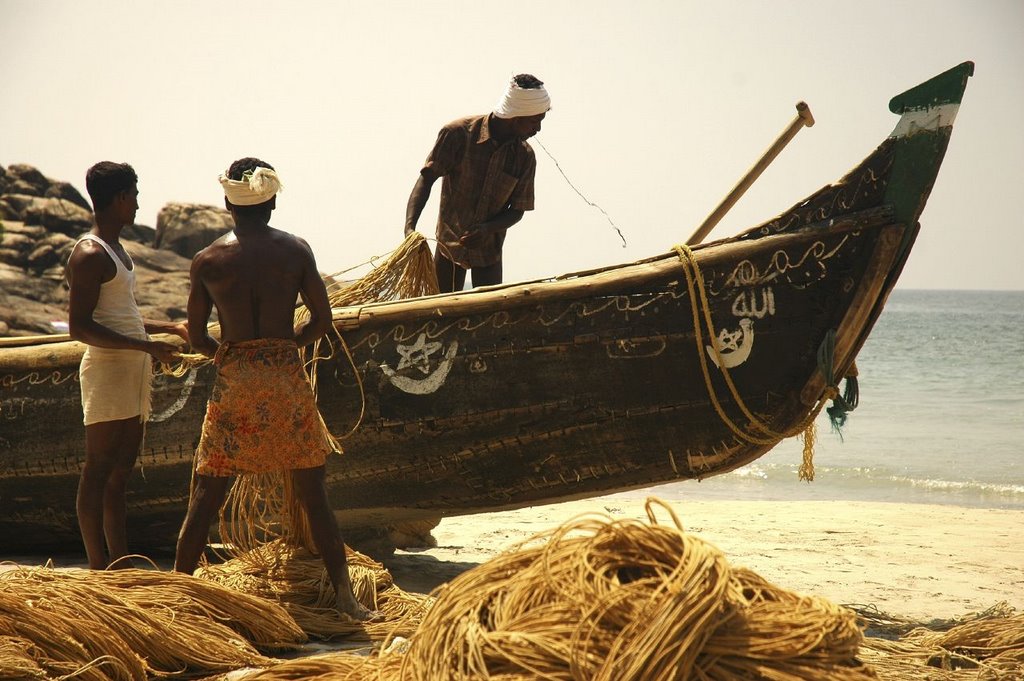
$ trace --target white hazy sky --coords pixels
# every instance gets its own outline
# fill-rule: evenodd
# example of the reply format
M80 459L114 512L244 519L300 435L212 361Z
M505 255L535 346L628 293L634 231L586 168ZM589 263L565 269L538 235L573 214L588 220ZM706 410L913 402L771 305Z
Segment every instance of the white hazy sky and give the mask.
M283 2L0 0L0 164L27 163L84 191L84 170L98 160L128 161L140 172L140 223L155 226L158 209L170 201L222 204L217 175L236 157L256 155L277 166L285 185L273 224L309 239L323 271L337 271L389 251L400 242L407 196L440 125L456 117L489 111L512 73L529 71L544 80L555 104L539 137L580 192L605 209L626 236L626 248L604 216L579 198L538 145L537 209L511 230L505 246L505 280L532 279L649 257L685 240L792 119L796 101L807 100L818 124L801 132L709 237L726 237L772 217L854 166L892 130L897 118L886 109L890 97L967 59L976 64L942 169L922 219L923 230L899 284L901 288L1024 289L1024 220L1017 201L1024 189L1024 3L1020 0L941 0L607 1ZM437 187L419 227L433 237Z

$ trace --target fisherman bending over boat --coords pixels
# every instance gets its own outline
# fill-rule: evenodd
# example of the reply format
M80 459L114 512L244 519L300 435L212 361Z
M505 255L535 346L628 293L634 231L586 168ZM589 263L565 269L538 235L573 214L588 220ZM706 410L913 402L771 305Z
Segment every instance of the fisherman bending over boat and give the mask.
M198 253L191 264L188 311L190 337L194 350L213 357L218 372L208 405L196 456L196 474L187 513L178 538L175 570L193 574L206 544L211 521L224 503L230 475L290 470L292 486L308 520L313 541L324 562L336 592L336 608L355 619L366 620L373 614L357 601L352 590L343 540L325 492L325 461L332 448L297 350L323 337L332 324L331 307L311 249L304 240L268 225L281 184L273 166L252 157L236 160L220 178L225 194L225 204L235 222L234 230ZM293 316L299 295L310 312L309 320L295 329ZM207 325L214 305L217 309L221 330L219 342L210 336Z
M175 344L149 339L148 333L175 333L187 341L185 324L144 320L134 299L135 273L132 260L118 239L124 226L133 224L138 207L137 175L130 165L103 161L92 166L86 173L86 186L94 207L95 225L74 246L65 272L70 289L69 328L71 337L88 345L80 363L80 383L86 438L86 460L81 472L76 501L78 521L90 568L102 569L128 554L126 523L126 487L143 441L144 423L149 417L153 357L170 364L178 354ZM117 567L131 567L124 560Z
M489 114L467 117L453 121L442 128L408 199L405 234L413 232L429 198L432 185L439 177L443 178L436 234L435 268L441 293L463 289L467 269L472 269L472 286L500 284L502 280L502 249L507 230L521 220L525 211L534 209L535 154L526 140L539 132L546 113L550 108L550 99L541 81L528 73L513 76L497 108Z

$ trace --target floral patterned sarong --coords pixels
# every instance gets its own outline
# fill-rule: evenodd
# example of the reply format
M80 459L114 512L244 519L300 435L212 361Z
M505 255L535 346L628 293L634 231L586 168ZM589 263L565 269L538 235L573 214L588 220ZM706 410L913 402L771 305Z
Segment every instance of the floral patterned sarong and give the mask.
M320 417L312 390L305 373L294 341L283 339L257 339L222 343L214 359L218 372L209 402L196 455L196 472L203 475L218 476L308 468L323 465L332 448L326 429Z

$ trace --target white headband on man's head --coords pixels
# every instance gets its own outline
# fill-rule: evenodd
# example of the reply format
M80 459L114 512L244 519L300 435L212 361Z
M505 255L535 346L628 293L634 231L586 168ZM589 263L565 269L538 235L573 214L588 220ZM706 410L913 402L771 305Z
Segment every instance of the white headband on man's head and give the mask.
M227 172L221 174L218 179L224 190L225 196L231 204L241 206L257 205L268 201L284 188L275 170L261 166L250 172L245 173L242 180L233 180L228 177Z
M499 118L506 119L518 117L539 115L548 111L551 107L550 97L543 86L535 88L521 88L512 78L503 96L492 113Z

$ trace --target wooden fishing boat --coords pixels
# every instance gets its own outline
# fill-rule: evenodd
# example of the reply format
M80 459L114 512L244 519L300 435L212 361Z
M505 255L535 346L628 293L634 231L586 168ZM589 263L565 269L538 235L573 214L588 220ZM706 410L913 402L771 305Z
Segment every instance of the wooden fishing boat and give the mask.
M674 251L639 262L539 281L335 310L335 322L351 353L320 362L317 373L320 408L332 433L347 434L344 454L328 461L329 498L347 531L534 505L725 473L759 458L783 438L800 432L829 398L848 408L837 393L904 266L919 229L918 220L939 169L972 64L968 61L892 99L890 109L901 117L892 134L848 174L774 218L735 237ZM84 346L69 341L0 350L0 545L8 551L80 549L73 501L84 451L76 368ZM140 551L173 544L187 499L192 459L213 375L211 366L191 370L184 378L157 377L153 417L128 498L131 542Z

